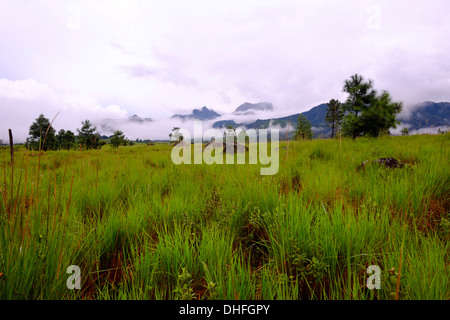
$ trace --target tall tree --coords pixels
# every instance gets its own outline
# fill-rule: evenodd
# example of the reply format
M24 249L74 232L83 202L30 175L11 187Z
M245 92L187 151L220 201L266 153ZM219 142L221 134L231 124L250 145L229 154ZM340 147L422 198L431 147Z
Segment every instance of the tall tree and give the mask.
M327 105L328 105L327 111L325 119L331 129L331 138L334 138L336 136L337 132L340 127L342 118L343 118L343 111L341 108L341 103L337 100L332 99Z
M28 137L26 142L27 146L35 150L45 150L43 151L51 150L55 150L57 147L57 142L54 129L51 125L50 121L41 113L38 118L32 124L29 129L29 133L30 137Z
M64 149L71 150L69 149L75 146L76 139L75 134L71 131L70 130L66 131L64 129L60 129L58 133L56 137L57 137L58 145L59 149Z
M359 136L369 136L376 137L383 132L389 132L389 128L395 128L398 123L396 120L396 114L400 112L402 108L402 103L393 103L388 91L383 91L379 96L373 88L373 80L366 81L361 75L356 74L346 81L342 90L349 94L344 104L341 104L341 111L345 113L342 122L342 130L345 135L350 136L354 139Z
M100 142L100 136L96 131L96 127L93 126L89 120L86 120L82 122L82 127L81 129L77 129L78 134L77 139L78 137L78 144L84 149L95 149L100 148L102 144Z
M366 81L361 75L355 74L350 79L346 80L343 89L344 92L348 93L348 96L344 104L342 104L342 110L345 114L343 124L344 134L352 136L353 139L362 134L363 125L360 117L362 113L370 107L376 97L376 93L373 89L373 81L371 80Z
M296 133L295 134L296 138L299 139L305 140L306 139L311 139L313 135L313 133L311 129L312 126L309 120L302 114L300 114L297 119Z
M392 99L390 95L387 91L383 91L375 100L372 106L361 116L364 127L364 134L368 136L374 137L378 137L381 133L389 133L390 128L396 128L399 123L401 122L396 119L396 115L402 110L402 103L392 102Z
M110 141L110 143L113 148L117 148L122 145L122 146L126 146L128 143L127 138L126 140L125 136L122 131L118 130L114 132L113 136Z

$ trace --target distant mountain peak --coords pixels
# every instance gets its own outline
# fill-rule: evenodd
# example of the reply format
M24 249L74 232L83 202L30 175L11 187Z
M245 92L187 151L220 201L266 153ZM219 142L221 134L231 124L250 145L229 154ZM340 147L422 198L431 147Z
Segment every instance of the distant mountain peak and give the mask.
M192 119L203 120L208 120L216 118L221 116L221 115L213 110L209 109L205 106L200 109L194 109L191 114L186 115L176 114L171 117L172 118L178 118L184 120Z
M251 114L255 111L273 111L274 109L272 103L266 102L253 103L245 102L236 109L233 113L234 114L240 114L238 115L247 114Z
M141 123L146 122L150 122L153 120L150 118L143 118L135 114L133 115L132 116L128 118L128 121Z

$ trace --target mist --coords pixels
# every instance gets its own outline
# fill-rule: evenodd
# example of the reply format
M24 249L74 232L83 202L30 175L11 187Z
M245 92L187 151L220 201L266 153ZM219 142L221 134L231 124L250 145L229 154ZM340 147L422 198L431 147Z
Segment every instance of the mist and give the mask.
M192 109L206 106L222 114L230 114L244 102L270 101L276 108L272 114L255 114L255 118L268 119L302 112L333 99L346 100L342 90L345 79L356 73L373 80L375 90L388 90L394 100L405 103L405 115L412 104L424 101L450 101L450 41L450 21L445 13L450 10L450 4L447 0L425 1L369 1L363 0L295 1L261 0L214 2L200 0L184 1L170 0L161 2L140 0L81 1L61 0L24 1L2 0L0 7L0 139L7 140L7 130L11 128L17 142L25 141L30 124L42 113L51 120L58 114L53 124L56 129L76 130L86 118L99 125L103 119L114 119L129 138L166 139L173 126L184 125L167 119L175 113L189 113ZM121 121L135 114L155 120L148 124L135 126ZM252 117L238 119L230 115L225 119L243 123L254 121Z

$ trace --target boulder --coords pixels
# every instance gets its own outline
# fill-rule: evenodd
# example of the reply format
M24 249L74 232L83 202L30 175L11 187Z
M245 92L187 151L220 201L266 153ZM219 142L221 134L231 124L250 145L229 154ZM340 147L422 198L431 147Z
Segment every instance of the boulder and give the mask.
M387 168L401 168L405 165L402 164L397 160L394 158L391 157L387 158L382 158L375 160L377 162Z
M371 160L367 160L361 163L361 165L357 167L357 171L361 170L365 171L366 165L370 163L377 164L389 169L402 168L404 167L404 164L401 164L399 161L392 157L387 157L389 158L380 158L375 160L369 161Z

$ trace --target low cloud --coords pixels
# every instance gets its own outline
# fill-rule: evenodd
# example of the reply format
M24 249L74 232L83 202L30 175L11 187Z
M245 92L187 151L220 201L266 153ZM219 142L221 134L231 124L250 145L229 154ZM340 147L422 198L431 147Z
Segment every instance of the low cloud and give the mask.
M94 98L86 94L60 94L51 89L48 85L40 83L33 79L21 80L13 81L5 79L0 79L0 101L1 111L0 116L0 139L6 141L8 134L8 129L12 129L15 142L22 143L26 140L30 126L40 114L44 114L51 122L54 118L53 127L57 130L61 129L70 130L76 133L76 128L81 128L81 121L88 119L94 121L106 118L114 118L119 119L127 116L129 111L117 105L102 105Z

